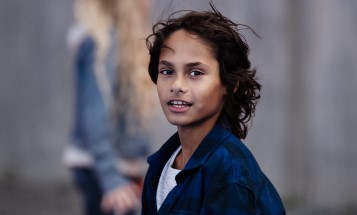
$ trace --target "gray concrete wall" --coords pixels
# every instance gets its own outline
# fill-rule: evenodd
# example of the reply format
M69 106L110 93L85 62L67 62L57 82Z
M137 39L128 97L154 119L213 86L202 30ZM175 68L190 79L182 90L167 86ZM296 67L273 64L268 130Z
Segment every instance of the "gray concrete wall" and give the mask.
M312 212L314 208L323 211L336 211L332 214L352 214L357 208L357 173L355 164L357 163L357 148L354 137L357 130L357 101L356 97L357 87L357 44L355 40L357 33L355 8L357 3L351 0L316 0L312 1L272 0L267 1L247 0L215 0L216 6L224 14L241 23L251 25L263 39L258 39L248 31L244 32L251 47L252 64L256 67L263 86L262 96L253 125L246 142L255 155L262 168L279 190L290 211L294 209L300 214L317 214ZM49 182L68 179L67 173L60 161L62 151L66 141L72 115L72 96L71 57L66 47L66 31L72 20L72 1L66 0L7 1L1 0L0 6L0 178L10 178L17 177L32 181ZM173 1L174 8L208 9L207 0L186 1ZM166 0L154 0L153 20L160 16L168 4ZM157 133L167 126L162 118ZM158 142L166 138L158 134Z
M66 45L66 30L72 18L72 0L46 0L24 1L16 0L8 1L2 0L0 4L0 78L0 168L1 172L0 177L23 177L27 179L42 180L52 180L63 177L65 172L59 161L63 145L66 141L67 127L70 123L72 95L72 82L70 60Z

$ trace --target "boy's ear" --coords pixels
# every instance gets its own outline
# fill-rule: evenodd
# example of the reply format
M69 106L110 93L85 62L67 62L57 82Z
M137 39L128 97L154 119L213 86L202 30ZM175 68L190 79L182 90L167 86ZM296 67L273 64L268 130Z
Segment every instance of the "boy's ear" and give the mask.
M222 95L227 95L227 87L225 85L224 90L224 94Z
M238 81L235 86L234 89L234 90L233 94L236 93L237 90L239 85L239 81Z

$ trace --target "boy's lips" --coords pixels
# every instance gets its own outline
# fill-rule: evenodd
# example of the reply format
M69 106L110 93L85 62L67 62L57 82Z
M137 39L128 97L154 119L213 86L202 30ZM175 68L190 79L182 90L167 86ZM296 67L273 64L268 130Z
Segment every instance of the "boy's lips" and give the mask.
M181 106L183 107L188 106L192 106L192 103L181 100L171 100L166 103L170 106L174 106L177 107Z
M192 103L181 100L171 100L167 102L167 106L168 105L170 110L173 112L184 112L189 109L192 105Z

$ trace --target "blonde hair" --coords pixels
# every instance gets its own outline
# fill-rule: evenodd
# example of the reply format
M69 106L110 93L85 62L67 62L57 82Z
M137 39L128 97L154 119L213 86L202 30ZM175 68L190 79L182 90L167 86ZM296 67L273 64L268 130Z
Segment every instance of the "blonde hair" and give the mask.
M123 92L119 97L118 103L121 101L130 105L131 111L140 115L142 119L146 119L153 109L153 101L155 97L153 93L154 85L152 85L148 72L147 67L149 59L149 56L145 41L146 36L149 31L149 26L147 24L146 16L142 15L140 0L118 0L118 13L117 26L120 31L119 38L119 43L121 54L119 65L121 71L119 77L120 80L119 91Z
M154 88L147 73L148 55L145 43L145 36L149 29L146 23L146 17L142 15L140 0L77 0L75 6L75 15L78 21L83 25L94 40L96 45L95 62L95 71L97 79L101 86L101 90L104 98L117 114L122 113L127 113L123 116L130 117L135 116L136 123L143 124L151 114L154 97ZM111 45L110 31L114 28L117 32L117 45L116 50L118 58L116 64L118 93L115 93L116 98L111 98L110 93L110 87L109 83L105 77L105 60Z

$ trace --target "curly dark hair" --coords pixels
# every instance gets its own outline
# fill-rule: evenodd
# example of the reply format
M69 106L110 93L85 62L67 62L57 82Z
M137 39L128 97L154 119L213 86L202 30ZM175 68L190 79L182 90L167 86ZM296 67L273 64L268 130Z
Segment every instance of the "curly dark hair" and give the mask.
M245 39L240 31L244 29L250 29L255 35L255 33L249 26L241 24L237 24L221 14L211 3L212 11L200 12L192 11L180 11L173 14L166 20L160 21L153 26L153 33L146 38L146 42L150 55L150 60L148 70L152 81L156 84L158 77L158 67L161 48L170 35L175 32L182 29L192 34L196 35L201 39L209 44L212 48L214 56L219 63L219 70L221 82L227 88L227 93L223 110L220 118L225 126L229 126L234 134L242 139L246 138L248 130L247 124L254 115L257 102L260 97L260 92L261 86L256 79L256 70L251 68L251 64L248 58L249 48ZM178 18L172 18L181 12L185 12L184 15Z

